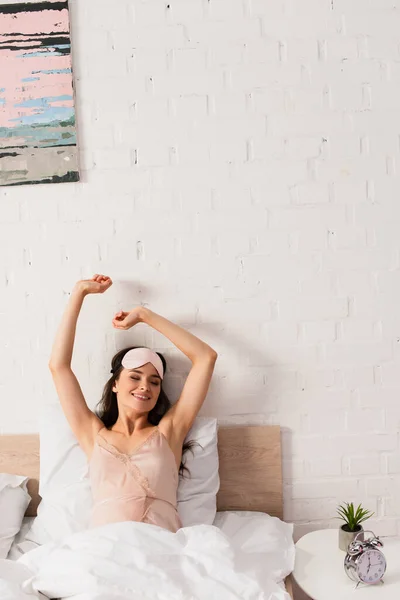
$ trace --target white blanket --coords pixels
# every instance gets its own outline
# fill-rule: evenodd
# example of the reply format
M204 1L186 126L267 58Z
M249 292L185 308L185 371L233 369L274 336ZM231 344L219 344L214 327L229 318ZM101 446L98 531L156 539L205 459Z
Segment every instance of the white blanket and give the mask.
M31 600L39 598L67 598L74 600L204 600L290 600L282 581L294 568L293 526L267 515L243 513L221 513L215 526L202 525L180 529L176 534L152 525L132 522L115 523L71 535L58 543L49 543L30 551L16 561L0 560L0 600Z

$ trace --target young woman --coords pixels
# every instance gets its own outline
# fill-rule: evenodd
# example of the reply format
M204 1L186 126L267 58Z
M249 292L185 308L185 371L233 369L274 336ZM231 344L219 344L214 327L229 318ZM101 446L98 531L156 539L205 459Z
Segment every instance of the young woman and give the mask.
M113 283L109 277L96 274L92 279L79 281L74 287L55 339L49 365L62 408L74 434L88 458L94 505L89 527L120 521L139 521L154 524L174 532L181 526L176 507L176 496L179 477L179 470L183 470L182 457L184 440L205 399L218 354L208 345L182 328L144 307L137 307L130 311L117 313L112 321L114 328L126 330L143 321L164 335L191 360L192 366L178 401L172 407L162 388L166 365L164 356L149 349L130 347L118 352L112 360L111 377L105 386L97 415L88 408L79 384L71 368L71 362L78 316L86 294L104 293Z

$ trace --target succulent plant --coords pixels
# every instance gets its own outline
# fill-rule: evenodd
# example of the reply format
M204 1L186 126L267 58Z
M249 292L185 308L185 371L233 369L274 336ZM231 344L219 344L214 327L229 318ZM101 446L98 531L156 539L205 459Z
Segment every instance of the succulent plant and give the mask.
M353 503L348 503L346 502L338 507L337 512L339 516L335 518L345 521L345 528L349 531L353 532L359 530L361 523L371 517L374 513L368 510L362 508L361 503L355 510Z

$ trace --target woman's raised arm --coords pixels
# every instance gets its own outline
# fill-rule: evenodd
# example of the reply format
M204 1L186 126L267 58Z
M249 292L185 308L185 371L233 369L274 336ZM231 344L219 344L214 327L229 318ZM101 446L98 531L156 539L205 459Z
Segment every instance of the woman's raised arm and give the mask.
M95 275L92 279L79 281L74 287L57 332L49 361L49 366L62 408L74 434L87 455L91 454L95 436L97 432L103 425L101 421L88 407L77 379L71 368L71 365L77 322L85 296L91 293L104 293L112 284L111 278L101 275Z

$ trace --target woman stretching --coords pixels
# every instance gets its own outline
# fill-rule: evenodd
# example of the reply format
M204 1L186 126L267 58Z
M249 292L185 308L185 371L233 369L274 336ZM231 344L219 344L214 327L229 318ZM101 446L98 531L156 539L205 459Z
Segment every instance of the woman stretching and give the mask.
M177 511L177 490L179 474L184 468L181 455L191 444L184 444L185 438L206 397L217 356L214 350L195 336L148 309L140 306L130 311L117 313L113 320L113 328L126 330L141 322L149 325L164 335L191 360L192 366L178 401L172 407L162 387L166 366L164 356L149 349L130 347L120 351L112 359L111 376L104 388L97 415L89 409L71 366L77 320L86 294L104 293L112 284L111 278L96 274L92 279L76 282L55 339L49 365L63 411L77 440L87 456L94 504L89 527L120 521L138 521L154 524L174 532L182 526Z

